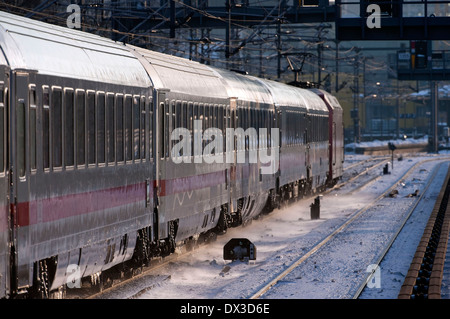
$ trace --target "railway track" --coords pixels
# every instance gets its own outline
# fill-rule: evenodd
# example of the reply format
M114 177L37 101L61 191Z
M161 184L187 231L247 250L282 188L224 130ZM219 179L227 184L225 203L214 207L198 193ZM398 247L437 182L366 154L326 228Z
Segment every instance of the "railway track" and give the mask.
M448 205L450 194L450 169L444 183L420 241L405 279L398 296L399 299L441 299L441 286L444 270L444 265L450 228L450 211Z
M353 192L363 187L381 177L381 174L368 174L372 171L389 162L388 158L381 157L381 158L372 159L368 159L360 162L355 163L344 169L343 181L332 187L323 192L324 195L338 189L342 189L346 186L356 182L358 179L359 186L351 188L349 192Z
M389 196L390 193L421 165L428 162L437 160L435 159L429 159L418 162L413 166L404 174L393 183L390 187L368 204L356 212L346 221L339 227L314 246L306 253L293 262L290 266L275 276L266 284L253 294L248 297L251 299L256 299L261 297L267 293L281 282L286 282L285 278L292 273L302 264L320 251L325 246L329 244L345 231L359 218L366 212L377 204L383 199ZM378 265L399 233L411 214L434 179L438 170L439 169L435 168L432 175L429 179L425 188L409 210L400 226L390 240L388 244L377 258L378 259L371 264L373 270L375 270ZM358 298L361 292L374 274L374 271L366 276L360 283L353 293L346 294L345 298Z

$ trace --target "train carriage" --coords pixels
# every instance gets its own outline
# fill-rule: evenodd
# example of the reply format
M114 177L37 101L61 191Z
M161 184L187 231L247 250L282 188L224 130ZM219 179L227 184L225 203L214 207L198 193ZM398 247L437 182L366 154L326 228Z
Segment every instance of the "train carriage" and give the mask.
M277 129L275 119L275 111L272 94L267 87L261 85L259 79L249 76L243 76L239 73L216 69L223 79L230 101L230 123L228 128L232 129L226 140L232 143L227 145L227 154L231 155L232 162L230 160L228 187L230 191L230 212L237 212L239 221L246 222L259 214L266 204L269 192L275 188L275 173L278 169L278 162L273 155L279 152L277 136L272 136L272 128ZM235 137L231 136L234 132Z
M312 190L325 185L326 179L326 168L328 163L327 136L328 129L325 124L328 118L328 111L324 103L316 96L307 90L288 86L274 81L260 80L264 85L268 87L273 97L276 110L278 126L281 130L280 149L280 168L278 184L280 188L280 196L288 199L294 197L305 195Z
M205 65L183 59L138 48L132 47L133 51L141 60L155 86L155 107L154 120L157 124L155 132L155 187L158 203L156 211L158 223L158 230L153 240L172 240L169 250L173 250L176 242L181 242L215 227L218 222L222 204L228 203L225 173L227 166L224 152L215 148L214 153L205 151L205 147L208 143L207 139L203 138L207 130L211 128L223 129L227 125L225 121L229 102L224 86L219 76Z
M311 89L311 91L315 93L323 99L328 109L329 113L328 131L329 137L329 167L328 178L330 183L334 184L343 175L344 151L344 145L343 143L344 139L343 116L343 110L337 99L329 93L320 89Z
M137 230L150 224L153 199L151 195L152 169L147 143L149 136L148 117L152 85L142 65L124 46L103 38L35 21L0 13L0 26L3 54L11 69L9 107L6 112L8 128L6 165L11 185L11 192L2 189L10 198L11 219L7 224L13 254L9 268L14 270L9 291L22 292L33 285L39 295L66 284L68 265L75 265L81 277L93 275L131 258L134 251ZM2 230L6 221L1 217Z
M0 54L0 298L6 297L11 293L10 280L10 244L9 201L8 191L9 189L9 172L6 168L6 161L8 155L6 151L7 131L7 111L9 107L9 80L10 70L6 60L3 55Z
M308 90L303 90L302 95L306 102L308 110L307 118L308 118L306 138L308 144L307 151L308 164L306 168L311 170L310 177L311 183L311 189L316 190L322 189L326 186L328 177L329 147L329 136L328 131L329 113L328 109L322 99L315 94Z

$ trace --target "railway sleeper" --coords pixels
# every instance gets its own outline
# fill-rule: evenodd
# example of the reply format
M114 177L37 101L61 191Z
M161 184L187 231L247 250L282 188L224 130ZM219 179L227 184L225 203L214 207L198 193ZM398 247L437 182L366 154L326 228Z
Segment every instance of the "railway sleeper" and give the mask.
M423 256L421 265L410 296L411 299L429 299L430 278L433 276L433 268L436 255L441 239L441 234L443 231L443 226L450 195L450 181L449 179L444 192L435 217L433 227ZM448 233L444 232L443 236L448 236ZM439 273L439 268L435 270Z

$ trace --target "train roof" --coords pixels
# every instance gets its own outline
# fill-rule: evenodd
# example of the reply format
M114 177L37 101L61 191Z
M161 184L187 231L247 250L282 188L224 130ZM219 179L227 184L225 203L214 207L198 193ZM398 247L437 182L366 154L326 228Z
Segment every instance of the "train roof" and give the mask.
M171 91L187 94L220 98L228 98L225 87L219 75L211 68L206 65L193 61L187 59L129 45L127 45L139 58L147 71L153 83L155 89L169 88Z
M39 73L95 81L103 81L108 83L149 87L151 83L149 78L139 61L124 45L100 36L64 27L58 26L11 14L0 11L0 46L11 69L24 69L33 70Z
M313 88L315 89L311 89L311 91L319 95L320 96L322 95L323 97L330 106L334 109L342 109L342 108L336 97L324 90L320 89Z
M305 89L300 88L281 83L275 81L260 79L261 83L268 87L273 97L274 102L276 105L283 106L297 107L306 111L329 112L325 104L319 96Z
M273 97L270 91L264 86L262 86L258 78L250 76L244 75L231 71L220 69L216 69L222 78L229 96L237 98L242 101L255 102L258 104L273 104Z

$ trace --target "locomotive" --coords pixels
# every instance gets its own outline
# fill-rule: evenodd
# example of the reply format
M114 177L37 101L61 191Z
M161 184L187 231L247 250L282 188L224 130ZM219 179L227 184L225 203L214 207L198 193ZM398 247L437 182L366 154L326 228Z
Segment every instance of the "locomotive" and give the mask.
M342 175L344 159L342 109L335 97L320 89L304 89L208 66L182 58L151 51L80 31L48 24L0 11L0 191L0 298L20 297L45 298L62 295L74 278L95 281L113 271L141 266L153 258L173 253L176 247L210 239L232 227L240 225L291 200L320 190L335 183Z

